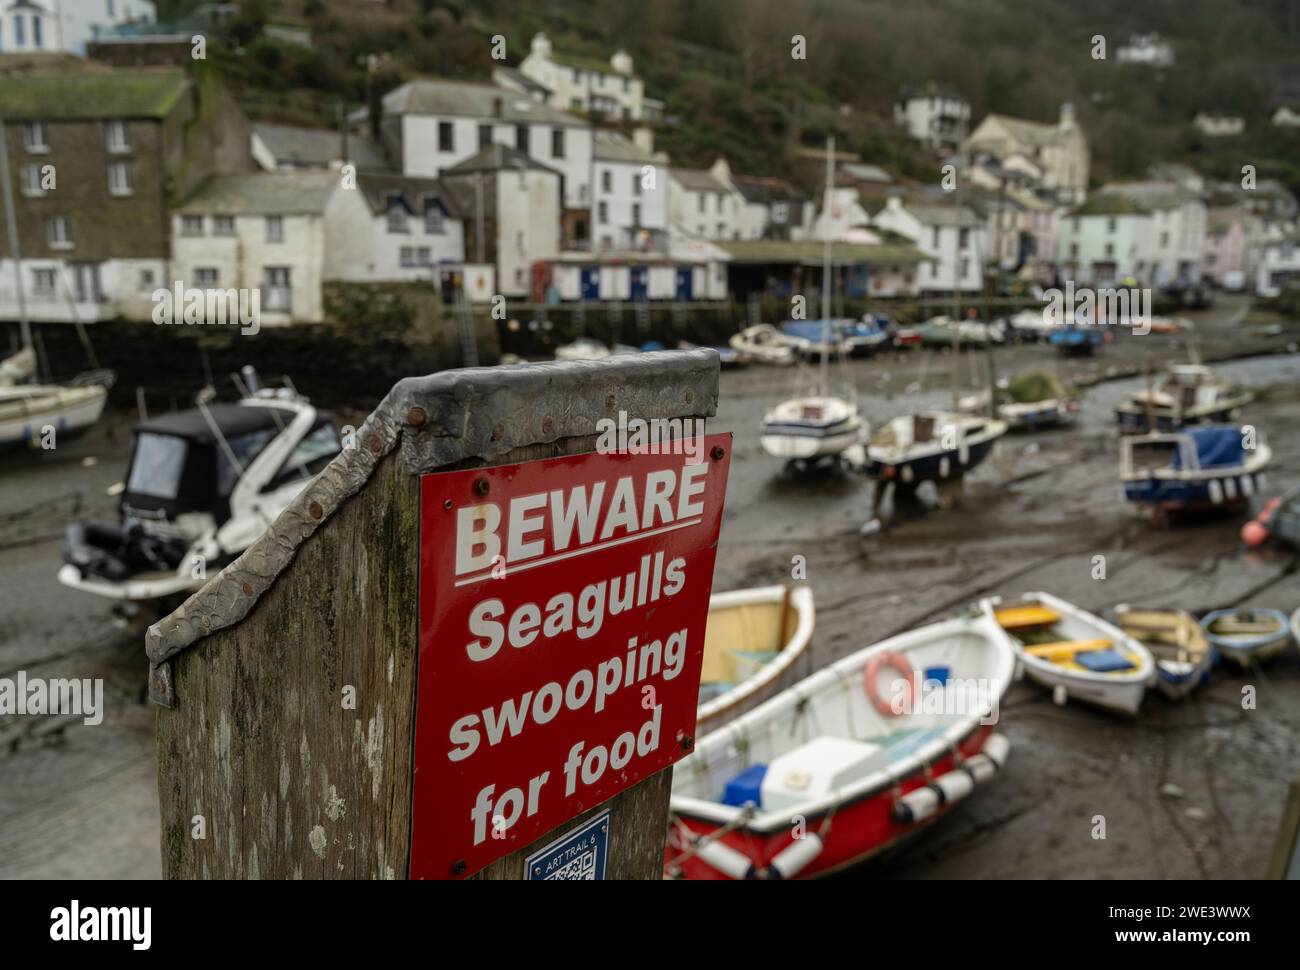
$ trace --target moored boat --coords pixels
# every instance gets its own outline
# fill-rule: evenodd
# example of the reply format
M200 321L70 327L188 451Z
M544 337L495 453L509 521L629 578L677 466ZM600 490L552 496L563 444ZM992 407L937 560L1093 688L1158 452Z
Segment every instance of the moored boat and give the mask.
M1285 613L1273 609L1226 609L1212 612L1203 617L1201 623L1211 644L1220 655L1244 668L1269 660L1284 652L1292 641L1292 627Z
M799 344L769 324L755 324L732 336L729 341L730 346L750 360L756 363L779 366L788 366L796 363Z
M1199 364L1179 364L1171 367L1159 385L1142 389L1116 408L1116 418L1121 434L1148 434L1153 420L1157 431L1173 431L1189 426L1235 421L1239 416L1241 408L1254 399L1252 394L1217 377L1210 368Z
M1015 662L1005 638L986 617L966 616L895 636L834 663L703 739L674 769L666 875L690 879L799 878L819 876L868 859L914 835L990 779L1004 763L1010 745L994 728Z
M87 372L66 384L41 384L21 383L31 378L35 365L35 353L26 348L0 363L0 448L22 445L39 447L47 427L54 429L56 443L59 436L73 436L89 429L101 417L113 379L112 371Z
M769 455L789 461L808 461L840 455L852 446L861 442L865 436L866 427L851 396L842 397L815 393L790 399L778 404L765 415L760 441L762 447Z
M1267 501L1257 517L1243 526L1241 531L1243 540L1247 545L1256 546L1269 539L1287 544L1295 548L1300 548L1300 486L1296 486L1286 492Z
M702 733L760 701L807 648L814 628L814 601L811 587L778 585L716 593L711 597L705 638L699 708L697 714L697 733Z
M579 337L571 343L558 346L555 351L555 359L564 361L601 360L613 355L614 351L604 344L592 338L584 337Z
M866 473L878 479L905 486L960 477L976 467L990 454L997 440L1005 434L1008 425L1002 421L950 412L934 411L901 416L890 421L873 435L867 449Z
M1074 422L1081 408L1079 393L1066 387L1054 374L1043 371L1028 371L1009 381L1000 382L997 391L997 414L1011 432L1022 432ZM988 391L964 398L960 404L965 413L988 413Z
M1028 677L1052 689L1054 702L1061 704L1072 698L1126 714L1137 714L1147 687L1155 677L1154 658L1141 642L1100 618L1048 593L1032 592L1006 603L998 596L980 601L982 611L1008 635Z
M1134 609L1125 604L1115 608L1118 626L1127 634L1140 641L1152 654L1157 670L1156 683L1161 692L1172 699L1180 699L1200 685L1208 675L1213 659L1213 652L1201 626L1194 616L1184 611Z
M1271 460L1272 452L1257 431L1247 432L1241 427L1228 425L1199 427L1176 432L1124 437L1121 441L1120 474L1125 500L1161 515L1170 512L1193 512L1238 506L1263 489L1264 471ZM1252 438L1254 447L1246 448L1246 441Z
M1083 326L1068 324L1053 327L1048 336L1049 341L1061 355L1090 356L1105 342L1105 335L1098 325Z

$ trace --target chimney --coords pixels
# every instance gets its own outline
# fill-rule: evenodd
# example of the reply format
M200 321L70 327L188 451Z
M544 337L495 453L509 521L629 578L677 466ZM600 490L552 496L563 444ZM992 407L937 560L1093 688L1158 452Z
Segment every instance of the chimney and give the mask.
M636 146L647 152L654 152L654 133L651 128L644 126L638 126L633 130L632 135L633 141Z

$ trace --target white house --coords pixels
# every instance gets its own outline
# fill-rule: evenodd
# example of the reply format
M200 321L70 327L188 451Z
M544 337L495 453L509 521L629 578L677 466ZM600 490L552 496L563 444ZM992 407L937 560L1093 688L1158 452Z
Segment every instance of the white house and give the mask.
M490 84L435 80L413 80L384 95L381 139L404 175L435 178L493 146L504 146L520 153L563 176L563 207L572 210L589 210L592 204L593 134L587 121L518 92Z
M596 251L667 251L670 191L667 155L653 151L648 130L640 129L638 141L611 131L598 131L594 137L594 206L591 237Z
M729 170L724 159L718 159L710 170L675 168L670 169L670 219L672 227L685 238L713 240L726 240L738 238L740 210L744 198L729 185Z
M741 199L737 215L738 238L742 240L771 239L795 240L806 234L813 221L815 206L807 195L787 181L772 177L733 175L728 180Z
M822 205L806 232L800 235L803 240L843 242L864 245L880 244L881 236L870 228L872 220L871 213L861 204L859 189L851 187L840 187L823 194Z
M1294 110L1288 106L1282 105L1277 108L1271 118L1271 122L1275 127L1294 128L1300 128L1300 111Z
M1147 248L1140 253L1139 260L1145 263L1147 272L1134 274L1157 286L1179 283L1196 283L1200 281L1206 226L1206 206L1199 196L1170 182L1149 180L1106 184L1101 191L1126 198L1151 213L1151 225Z
M938 150L948 152L955 151L968 136L971 111L969 103L957 93L943 90L933 84L921 89L905 89L894 105L895 122L906 129L911 137Z
M155 4L149 0L0 0L0 53L65 52L84 55L87 41L127 24L154 22L156 13Z
M1242 134L1245 128L1245 121L1242 117L1211 112L1198 112L1193 121L1194 126L1208 137L1232 137Z
M549 92L546 101L558 108L586 113L614 120L636 122L656 119L662 113L662 103L645 97L643 81L633 73L633 58L623 50L615 51L608 62L556 52L546 34L538 33L532 39L529 53L519 65L518 74Z
M916 282L920 290L931 292L978 292L982 290L983 280L982 254L988 251L982 222L975 212L964 206L931 204L906 201L897 196L891 196L872 222L874 226L891 231L912 241L928 258L920 267Z
M489 263L495 265L498 293L517 298L538 296L534 272L555 260L561 251L561 174L516 150L494 144L444 172L440 180L452 206L467 215L466 259L476 264Z
M363 282L382 281L442 281L442 271L461 269L465 261L463 211L440 181L389 174L359 174L354 192L366 205L341 207L337 215L344 227L332 234L326 272L329 279Z
M339 238L330 239L330 229L340 230L349 223L348 208L360 213L366 205L360 192L343 188L337 172L295 172L213 177L173 213L171 273L163 288L178 285L191 289L260 290L261 326L324 320L322 281L329 276L329 253L339 253Z
M1156 32L1145 34L1135 34L1131 36L1128 44L1117 48L1116 58L1119 63L1134 64L1156 67L1171 67L1175 62L1175 53L1172 45Z
M1151 281L1150 255L1151 251L1152 216L1150 210L1121 195L1102 192L1093 194L1086 203L1066 215L1060 222L1057 256L1061 277L1079 284L1102 285L1121 283L1130 278L1144 284Z
M986 116L963 144L963 153L971 159L984 154L1002 160L1004 167L1041 171L1041 186L1056 193L1062 201L1081 202L1087 192L1090 162L1090 155L1086 137L1076 121L1072 104L1062 104L1057 124L1046 124L994 114Z
M1293 222L1287 223L1273 223L1268 226L1263 239L1256 250L1255 269L1255 288L1258 295L1266 297L1275 296L1283 287L1300 280L1300 226Z

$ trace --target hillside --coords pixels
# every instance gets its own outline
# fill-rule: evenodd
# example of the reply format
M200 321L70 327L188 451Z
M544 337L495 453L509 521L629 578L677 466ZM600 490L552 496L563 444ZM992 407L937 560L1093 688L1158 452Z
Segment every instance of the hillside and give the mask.
M665 101L674 123L661 130L658 143L681 165L706 165L723 152L739 171L791 174L791 149L837 131L846 150L915 178L934 178L933 161L900 136L891 121L891 104L900 87L932 80L957 87L972 103L975 121L991 111L1041 120L1054 120L1063 101L1072 101L1092 144L1095 181L1140 174L1152 161L1183 161L1216 178L1238 177L1242 164L1255 164L1260 177L1279 177L1300 192L1300 135L1275 131L1266 121L1278 102L1300 103L1300 0L979 0L603 0L249 0L226 36L241 51L216 51L251 116L288 121L332 124L341 98L353 106L365 103L368 59L379 91L415 75L488 78L493 66L490 36L505 35L509 64L519 63L534 32L545 29L560 50L604 59L618 46L632 53L650 94ZM1164 71L1116 62L1115 50L1135 32L1158 31L1174 43L1178 63ZM1247 118L1247 134L1237 139L1205 139L1189 123L1200 110L1232 112ZM315 46L310 50L271 42L258 36L267 22L309 26ZM807 60L792 59L790 38L797 33L807 38ZM160 19L183 14L193 3L160 3ZM1095 35L1106 38L1107 60L1091 57Z

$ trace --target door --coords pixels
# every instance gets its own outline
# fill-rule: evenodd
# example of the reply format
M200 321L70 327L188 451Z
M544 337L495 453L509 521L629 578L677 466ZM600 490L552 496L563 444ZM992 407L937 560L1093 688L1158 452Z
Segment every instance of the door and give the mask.
M676 287L676 300L681 301L689 301L693 299L693 270L691 267L677 268Z
M648 269L642 265L641 267L630 267L630 301L635 302L644 302L648 297Z
M599 268L595 266L584 266L581 270L581 299L586 300L599 300Z

